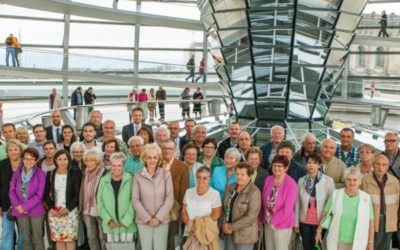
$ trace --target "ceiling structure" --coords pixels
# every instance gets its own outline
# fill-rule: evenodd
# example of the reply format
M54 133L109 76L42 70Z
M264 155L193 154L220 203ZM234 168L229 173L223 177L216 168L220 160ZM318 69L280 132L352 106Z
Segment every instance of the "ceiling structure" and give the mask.
M215 57L221 62L217 69L217 73L223 79L224 95L230 99L240 119L256 119L260 121L276 121L277 123L318 121L325 118L331 104L331 100L343 70L343 64L348 55L350 45L355 36L354 32L358 25L367 0L317 0L198 0L197 4L201 11L201 19L207 31L210 45Z

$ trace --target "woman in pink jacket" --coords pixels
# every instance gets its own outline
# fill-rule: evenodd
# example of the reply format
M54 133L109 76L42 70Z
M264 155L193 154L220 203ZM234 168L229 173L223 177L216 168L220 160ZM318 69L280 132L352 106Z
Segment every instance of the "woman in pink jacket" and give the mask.
M295 226L295 205L298 191L296 182L289 176L286 173L289 166L289 161L285 156L275 155L272 161L272 169L273 175L268 177L265 182L262 194L262 204L260 212L260 223L264 225L264 237L266 249L283 250L288 250L293 227Z

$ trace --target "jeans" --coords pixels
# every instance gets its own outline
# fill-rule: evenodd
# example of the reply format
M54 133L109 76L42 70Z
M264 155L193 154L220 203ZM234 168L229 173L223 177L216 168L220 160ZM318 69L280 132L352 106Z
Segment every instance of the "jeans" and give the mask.
M390 244L392 236L392 233L390 232L386 232L386 216L382 215L380 215L379 222L379 228L377 233L375 233L374 244L374 249L385 250L389 250L390 248Z
M316 231L318 226L317 225L313 225L300 223L299 225L300 233L302 240L304 249L308 249L312 250L313 249L317 249L315 246L315 241Z
M9 46L7 46L6 49L6 65L9 66L9 60L10 54L11 56L13 67L16 67L16 63L15 50L13 47Z
M11 221L7 219L7 211L3 211L2 222L2 232L0 250L7 250L14 249L14 235L15 221ZM18 235L17 250L21 250L23 249L22 240L22 234L20 230L20 228L18 231Z

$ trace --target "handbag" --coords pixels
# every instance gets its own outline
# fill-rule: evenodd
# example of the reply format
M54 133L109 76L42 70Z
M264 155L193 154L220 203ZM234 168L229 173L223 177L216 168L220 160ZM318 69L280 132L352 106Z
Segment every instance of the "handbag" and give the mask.
M136 241L136 234L133 236L134 240L130 242L124 241L115 241L115 236L118 236L119 239L121 234L113 234L112 241L105 244L107 250L130 250L135 249L136 245L135 243Z
M170 212L170 220L173 221L177 221L179 217L180 213L180 211L181 207L179 203L174 199L174 203L172 208Z
M13 50L15 50L15 53L22 53L23 52L22 48L18 47L17 47Z
M333 216L332 210L337 201L336 202L336 198L337 196L335 191L332 195L333 195L332 200L332 204L329 211L322 221L321 220L320 226L325 229L329 229L332 222Z
M11 205L7 211L7 219L10 221L16 221L16 217L12 214L12 208Z
M292 250L303 250L303 243L301 237L299 233L295 233L293 239L292 237L289 249Z

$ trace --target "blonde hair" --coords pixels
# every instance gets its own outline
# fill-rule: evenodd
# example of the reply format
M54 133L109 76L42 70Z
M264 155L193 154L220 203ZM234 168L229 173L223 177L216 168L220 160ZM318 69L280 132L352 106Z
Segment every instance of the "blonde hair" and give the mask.
M100 156L97 152L93 151L88 151L84 153L83 160L85 164L88 159L92 159L96 160L97 165L100 165L101 161L101 157Z
M150 144L145 145L141 154L140 158L145 167L147 167L145 159L149 153L151 151L155 151L157 155L158 159L157 165L160 166L163 159L161 148L156 144L154 143Z
M13 140L8 141L6 145L6 153L9 158L8 153L8 151L10 146L17 146L20 150L20 155L22 158L22 153L24 149L24 145L19 141L15 139L11 139Z

